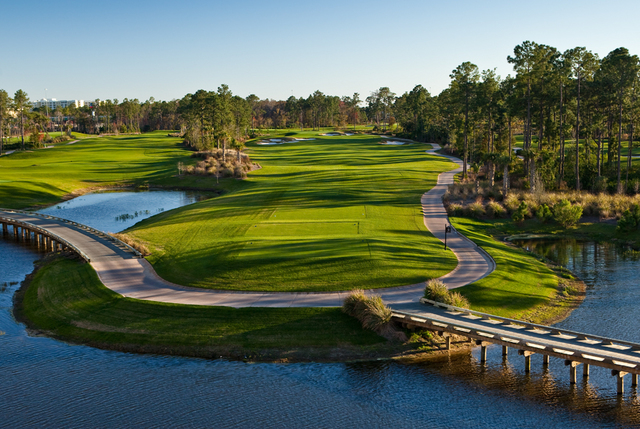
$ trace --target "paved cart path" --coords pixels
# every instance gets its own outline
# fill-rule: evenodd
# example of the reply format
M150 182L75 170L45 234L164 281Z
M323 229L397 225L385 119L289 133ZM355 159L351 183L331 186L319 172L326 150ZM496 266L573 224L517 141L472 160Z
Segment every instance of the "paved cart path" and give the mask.
M95 233L57 219L31 214L7 211L0 211L1 216L29 223L48 230L78 247L90 258L91 264L106 287L124 296L144 300L182 304L241 307L339 307L348 292L289 293L285 292L247 292L201 289L177 285L160 278L146 260L135 257L132 253ZM449 288L460 287L473 282L491 273L495 266L493 260L480 249L468 240L455 232L448 237L448 245L457 257L459 262L455 270L441 278ZM444 240L444 227L447 222L447 216L442 201L442 196L460 168L440 175L436 186L422 196L425 226L439 239ZM372 290L372 293L380 294L386 303L394 307L418 302L423 293L424 283L407 286ZM435 143L429 153L441 148ZM456 158L446 156L454 162L461 162Z

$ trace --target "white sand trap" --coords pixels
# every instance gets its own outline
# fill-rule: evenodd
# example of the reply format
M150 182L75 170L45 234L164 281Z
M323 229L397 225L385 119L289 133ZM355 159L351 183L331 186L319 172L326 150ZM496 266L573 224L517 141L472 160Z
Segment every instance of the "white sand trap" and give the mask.
M346 136L352 136L355 134L351 133L345 133Z
M282 142L282 139L270 139L271 142L275 142L277 143Z
M383 141L385 142L381 142L381 144L390 145L403 145L408 144L407 142L397 141Z
M42 149L50 149L55 147L50 145L48 146L46 146Z
M296 138L295 141L309 141L316 140L315 138Z
M15 150L11 150L9 151L5 151L2 155L2 156L7 155L9 155L15 152Z
M68 143L65 144L70 145L71 145L78 142L80 140L76 140L72 141Z
M281 144L283 143L269 142L259 142L256 144L261 145L276 145Z
M388 136L384 135L380 135L381 138L390 138Z
M322 134L320 135L327 136L340 136L343 134L339 133L331 132L329 133Z

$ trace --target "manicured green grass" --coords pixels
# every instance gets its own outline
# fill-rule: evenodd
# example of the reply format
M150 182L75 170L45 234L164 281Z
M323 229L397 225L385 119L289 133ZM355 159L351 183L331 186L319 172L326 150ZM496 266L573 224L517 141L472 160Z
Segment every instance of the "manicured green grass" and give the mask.
M424 153L430 146L422 144L387 146L378 144L380 138L365 135L349 137L319 137L317 132L296 133L295 137L313 137L317 140L266 146L248 143L248 153L264 167L250 174L235 191L213 199L155 216L136 225L128 233L150 244L152 253L148 259L163 278L180 284L199 287L238 290L294 291L328 291L399 286L412 284L445 274L455 267L456 261L451 253L441 251L440 244L426 229L423 223L420 202L421 195L435 185L438 173L456 167L450 161Z
M20 301L19 311L33 326L52 333L59 338L81 343L127 351L141 351L209 357L241 357L245 355L264 359L285 357L304 358L325 357L338 347L349 353L364 354L386 347L384 339L373 332L363 330L358 321L342 313L340 309L304 308L290 308L276 309L258 308L236 309L231 308L166 304L136 300L123 297L104 287L90 265L73 260L57 259L47 264L37 272Z
M479 220L457 217L451 217L452 223L457 230L472 240L490 254L496 262L497 268L492 274L477 282L459 289L462 294L468 298L475 310L511 318L526 318L549 303L549 301L557 295L558 279L554 272L536 258L524 251L505 244L493 239L488 235L493 231L491 223Z
M205 188L216 188L215 178L209 177L204 178L192 176L177 179L177 162L194 163L189 157L191 153L182 147L180 139L168 137L166 132L156 132L142 135L116 137L88 138L71 145L62 144L54 148L31 151L19 152L0 158L0 207L11 208L21 208L58 202L63 195L80 189L121 184L136 184L149 183L153 185ZM237 181L225 178L219 188L236 186Z

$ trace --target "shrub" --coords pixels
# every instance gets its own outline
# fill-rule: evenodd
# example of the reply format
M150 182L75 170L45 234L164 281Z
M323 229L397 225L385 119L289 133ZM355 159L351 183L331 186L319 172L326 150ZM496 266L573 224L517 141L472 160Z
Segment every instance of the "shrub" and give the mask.
M622 215L620 219L617 224L617 231L632 231L637 229L640 224L640 205L634 204L631 209L627 209Z
M244 169L241 165L237 165L234 169L234 177L239 178L246 178L246 173Z
M504 201L504 205L509 212L513 213L517 210L520 203L519 199L518 198L516 194L510 193L512 194L508 194Z
M446 300L445 301L446 304L462 308L469 308L470 305L468 299L458 292L453 291L455 292L449 292L449 293Z
M444 302L447 297L449 293L447 288L445 284L441 280L437 279L431 279L425 283L425 291L424 298L435 301L440 302Z
M522 201L519 206L517 210L514 212L512 216L512 220L516 223L522 223L525 219L529 213L528 206L526 202Z
M546 222L550 221L553 217L551 210L547 204L541 204L536 212L536 217L542 222Z
M364 328L376 331L380 329L385 325L391 321L392 313L390 309L384 305L381 296L372 296L365 301L363 315L361 321Z
M376 331L380 331L391 321L392 313L390 309L384 305L381 297L376 295L369 297L365 295L364 291L360 290L353 290L343 302L342 311L347 314L358 319L364 328Z
M485 210L482 201L482 197L478 196L475 201L476 202L471 203L467 208L469 216L476 218L480 218L480 217L485 215Z
M453 292L449 291L444 283L438 279L433 279L426 282L424 298L449 305L464 308L469 308L469 303L466 297L458 292Z
M575 224L579 221L582 215L582 208L578 205L572 205L569 200L564 199L554 205L553 211L554 219L561 225L566 228Z
M606 191L608 187L607 178L602 176L597 178L596 178L595 182L594 180L593 188L592 188L594 192L601 193Z
M451 203L450 205L449 203L447 210L449 215L452 216L461 216L463 213L463 206L460 204L455 203Z
M359 289L354 290L344 299L342 307L342 311L348 315L354 317L361 311L360 307L364 304L363 303L367 298L363 290Z
M486 208L486 212L489 217L495 217L497 218L504 217L506 213L506 211L503 206L499 203L492 201L487 204Z

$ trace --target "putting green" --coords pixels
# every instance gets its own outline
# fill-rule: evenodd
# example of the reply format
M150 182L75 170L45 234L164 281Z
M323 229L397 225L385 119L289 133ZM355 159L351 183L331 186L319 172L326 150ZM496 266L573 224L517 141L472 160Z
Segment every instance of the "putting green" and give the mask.
M235 190L219 197L158 215L139 223L128 232L149 245L153 254L148 258L161 277L176 283L198 287L237 290L290 291L328 291L399 286L418 283L428 278L439 277L455 268L457 262L452 253L441 251L441 243L428 232L423 223L420 202L421 195L435 185L439 173L456 167L448 161L426 154L427 145L386 146L378 144L379 138L370 136L321 137L314 133L296 133L295 137L314 137L314 140L272 146L249 143L247 150L253 160L259 162L262 168L251 173L245 181L238 181Z

